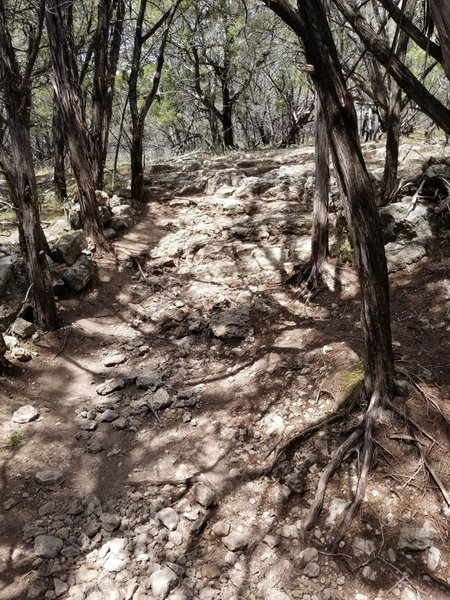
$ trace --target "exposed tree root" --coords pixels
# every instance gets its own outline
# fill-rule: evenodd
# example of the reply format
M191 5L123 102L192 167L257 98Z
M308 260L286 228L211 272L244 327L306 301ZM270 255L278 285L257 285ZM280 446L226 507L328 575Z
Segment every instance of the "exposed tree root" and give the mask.
M325 261L317 261L310 259L306 264L298 266L290 276L285 279L284 284L298 289L298 296L310 301L324 289L334 289L334 269Z

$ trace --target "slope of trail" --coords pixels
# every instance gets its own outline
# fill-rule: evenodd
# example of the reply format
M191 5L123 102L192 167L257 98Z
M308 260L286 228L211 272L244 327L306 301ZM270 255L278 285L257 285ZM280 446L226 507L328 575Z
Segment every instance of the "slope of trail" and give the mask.
M116 257L99 257L97 283L80 297L61 299L62 329L28 345L34 356L20 371L2 376L2 440L18 440L0 448L2 498L0 546L0 598L145 599L356 599L432 597L446 599L445 581L450 575L443 539L448 513L410 448L387 436L380 443L379 467L374 473L361 518L355 523L341 554L332 557L327 551L332 531L350 496L359 458L351 455L330 490L325 512L304 548L298 537L299 524L311 499L320 472L348 426L328 427L306 440L297 451L268 476L262 474L278 447L295 433L333 414L360 371L361 335L355 277L349 268L340 269L335 292L324 292L310 305L281 284L287 272L308 255L313 163L310 149L275 155L236 157L168 165L153 171L148 201L135 223L115 244ZM430 396L439 407L448 392L448 323L442 313L448 285L448 257L427 258L393 276L393 329L397 359L407 371L420 375ZM448 442L432 405L411 397L408 401L436 437L437 448ZM37 420L21 426L11 421L12 413L23 404L31 404L41 413ZM65 481L53 486L42 486L35 481L36 471L60 471ZM442 451L427 456L444 479L448 470ZM435 305L414 294L418 280Z

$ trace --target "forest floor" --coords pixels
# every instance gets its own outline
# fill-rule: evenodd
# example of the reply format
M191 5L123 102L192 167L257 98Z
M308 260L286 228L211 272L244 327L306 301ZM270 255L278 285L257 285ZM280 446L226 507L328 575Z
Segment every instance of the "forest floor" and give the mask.
M115 243L116 257L97 257L98 280L80 296L60 298L61 329L23 344L33 355L31 362L15 365L1 376L0 433L0 598L155 599L353 600L450 598L449 509L432 476L450 487L450 340L449 335L450 251L437 240L427 257L391 275L393 332L396 363L421 388L395 400L431 437L418 433L426 455L420 454L404 421L391 414L377 433L377 457L362 508L336 553L329 551L334 531L355 487L359 454L349 455L327 491L323 512L304 545L299 538L299 527L314 494L320 473L335 449L362 415L357 412L346 421L318 428L265 476L278 448L292 436L332 415L361 375L362 338L356 277L348 263L338 268L334 291L325 290L308 303L282 282L293 263L307 257L311 212L310 183L314 168L312 148L234 156L199 163L176 162L150 172L149 200L131 228ZM22 425L12 422L12 413L27 403L39 411L39 419ZM40 486L34 475L45 470L61 473L65 480L56 485ZM422 158L404 147L404 172L415 173ZM366 150L375 171L382 163L382 152L370 147ZM305 201L298 202L298 186L303 186ZM429 156L443 151L439 146L427 149ZM208 184L200 186L207 162ZM262 184L278 179L278 189Z

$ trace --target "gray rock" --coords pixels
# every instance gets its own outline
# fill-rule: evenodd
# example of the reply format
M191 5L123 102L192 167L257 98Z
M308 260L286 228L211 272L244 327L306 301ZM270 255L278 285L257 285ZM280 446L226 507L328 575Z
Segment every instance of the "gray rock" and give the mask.
M31 337L36 331L36 326L32 323L20 317L18 317L14 322L11 329L12 334L22 339L27 339Z
M48 535L40 535L35 538L34 551L37 556L43 558L55 558L59 553L63 547L63 540L57 537Z
M157 391L150 395L146 395L145 398L147 398L151 406L156 410L160 410L166 408L170 406L172 402L172 400L168 392L163 388L159 388Z
M40 507L38 512L40 517L45 516L54 513L56 509L56 505L54 501L49 501Z
M437 538L438 536L438 532L432 524L426 521L422 527L416 527L409 525L403 525L401 528L398 543L398 549L417 550L424 550L430 547Z
M303 550L300 554L300 556L306 563L311 562L316 562L318 558L318 550L314 547L307 547L307 548Z
M161 375L157 373L147 373L146 375L142 375L135 377L136 387L142 389L148 389L152 391L156 391L158 387L162 385Z
M128 561L124 558L119 557L109 553L103 564L103 568L107 571L112 573L121 571L127 567Z
M104 235L108 240L113 238L116 237L117 233L115 229L109 227L104 229Z
M173 509L168 507L157 512L156 516L170 531L174 531L177 527L179 522L179 516L177 512Z
M227 548L233 552L237 550L245 548L248 544L247 538L244 534L237 532L231 532L228 536L222 537L222 541Z
M104 529L111 532L118 528L121 522L120 516L110 513L103 513L100 517L101 522Z
M0 360L3 358L7 350L7 346L2 333L0 331Z
M356 536L352 543L352 549L354 556L359 557L366 555L371 555L375 550L375 545L374 541L366 539Z
M385 250L388 266L388 270L390 273L395 272L404 268L408 265L416 262L426 255L426 249L422 244L415 242L404 243L392 242L385 245Z
M14 273L14 269L18 262L18 257L15 255L6 256L0 257L0 294L4 295L3 294L13 277Z
M315 578L319 576L320 572L320 568L318 563L316 562L308 562L304 568L303 573L306 576L310 578Z
M112 214L116 217L131 217L133 216L135 212L131 206L127 204L118 204L120 205L113 206L111 210Z
M120 417L118 416L120 416L118 412L110 409L106 409L100 416L99 420L102 422L106 422L109 423L114 421Z
M215 494L209 487L202 483L198 482L193 486L192 491L194 497L201 506L208 508L215 503Z
M103 396L111 393L115 391L122 390L125 386L125 380L122 378L113 378L108 380L96 387L96 393Z
M42 598L46 588L45 583L41 580L36 580L30 582L27 587L27 594L26 598L31 599Z
M4 509L7 511L14 507L15 506L17 502L14 498L9 498L11 499L6 500L3 504Z
M88 246L87 241L83 231L75 231L60 238L53 246L51 250L51 257L57 262L63 262L70 266L76 262L81 253Z
M36 473L35 477L38 483L45 486L55 486L60 484L64 482L65 477L62 473L58 471L48 470L43 470L45 471L40 471Z
M213 525L212 530L215 535L219 537L224 537L228 535L230 531L230 524L224 520L220 520Z
M11 358L18 360L20 362L27 362L32 359L32 356L30 352L21 347L16 347L11 350Z
M79 292L85 288L95 275L96 269L95 263L86 255L81 255L73 265L67 269L63 271L61 275L63 280L65 281L70 288L77 292Z
M53 582L55 595L57 598L67 592L68 588L68 587L67 583L57 578L55 578Z
M103 360L103 365L106 367L110 367L122 364L126 361L126 355L121 353L117 353L115 354L110 354L106 356Z
M21 423L21 424L30 422L38 418L39 414L38 410L31 405L26 405L21 407L13 413L12 421L16 423Z
M82 229L81 214L80 210L80 206L77 202L76 204L69 208L68 219L70 227L74 230L78 230Z
M168 596L170 591L175 587L178 582L178 577L170 567L165 567L156 571L149 577L149 581L153 595L155 596L156 600L165 600Z
M246 338L252 335L254 331L250 324L248 310L243 308L239 309L232 309L224 311L211 319L210 328L215 336L221 339Z

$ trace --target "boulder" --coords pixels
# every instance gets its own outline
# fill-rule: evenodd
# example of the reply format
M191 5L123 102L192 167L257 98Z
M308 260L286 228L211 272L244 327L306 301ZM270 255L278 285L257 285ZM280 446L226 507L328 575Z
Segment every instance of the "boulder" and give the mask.
M69 210L68 217L68 221L71 228L71 229L76 230L82 229L80 206L79 204L74 204Z
M402 549L415 551L424 550L432 546L434 541L438 538L439 534L435 527L430 522L426 521L422 527L417 527L409 525L403 525L400 531L398 543L398 548Z
M103 206L99 206L99 212L100 220L103 226L105 226L109 224L111 220L112 216L112 213L109 207L105 205L101 205Z
M406 197L400 202L391 204L380 209L380 215L382 222L385 243L403 240L406 242L413 240L417 242L425 243L431 239L433 235L431 224L433 212L433 205L427 202L421 201L413 203L411 197Z
M76 262L62 273L62 278L70 288L77 292L79 292L86 287L86 286L93 278L96 272L96 267L94 262L90 258L85 255L81 255Z
M18 258L16 255L12 254L13 255L3 256L0 260L0 295L5 290L12 279L15 265L17 264Z
M134 211L132 207L128 204L122 204L114 206L111 210L112 214L116 217L128 217L130 218L134 215Z
M55 242L51 250L52 258L57 262L63 262L70 266L76 262L83 249L87 248L87 241L83 231L76 231L65 235Z

